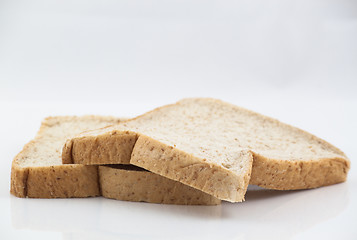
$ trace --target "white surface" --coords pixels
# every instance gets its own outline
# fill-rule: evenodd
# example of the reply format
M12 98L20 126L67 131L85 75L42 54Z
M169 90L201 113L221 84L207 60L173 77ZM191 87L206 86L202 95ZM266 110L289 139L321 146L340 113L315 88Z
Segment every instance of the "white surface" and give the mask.
M357 135L357 5L356 1L141 1L134 0L126 1L20 1L0 0L0 154L2 158L0 169L0 239L9 239L208 239L355 239L357 235L357 172L354 165L357 154L355 139ZM249 190L244 203L234 204L225 203L215 207L174 206L115 201L102 198L41 200L37 199L20 199L9 195L11 160L35 134L43 118L49 115L92 114L103 114L119 116L134 116L161 105L194 96L215 97L268 115L311 132L342 149L351 158L352 166L347 183L312 190L288 192Z

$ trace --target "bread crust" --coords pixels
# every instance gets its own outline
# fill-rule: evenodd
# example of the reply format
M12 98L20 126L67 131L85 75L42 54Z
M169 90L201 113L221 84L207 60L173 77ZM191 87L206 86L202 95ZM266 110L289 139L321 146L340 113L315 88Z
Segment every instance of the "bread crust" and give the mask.
M120 200L141 202L158 203L184 205L217 205L221 203L219 199L183 184L144 170L142 171L119 169L108 166L99 166L99 173L101 192L104 197Z
M13 162L11 170L11 176L10 193L14 195L15 196L23 198L27 197L27 182L28 172L28 168L20 168L15 164Z
M255 153L254 152L254 157L252 175L250 180L250 184L257 185L265 188L279 190L289 190L308 189L340 183L346 181L347 177L347 173L350 167L350 162L342 158L326 158L318 160L292 161L274 159L270 159Z
M130 158L132 150L137 139L137 134L133 132L127 131L122 132L113 130L107 134L105 134L98 136L84 137L69 139L65 144L63 148L62 155L62 163L65 164L78 163L86 165L113 164L130 164Z

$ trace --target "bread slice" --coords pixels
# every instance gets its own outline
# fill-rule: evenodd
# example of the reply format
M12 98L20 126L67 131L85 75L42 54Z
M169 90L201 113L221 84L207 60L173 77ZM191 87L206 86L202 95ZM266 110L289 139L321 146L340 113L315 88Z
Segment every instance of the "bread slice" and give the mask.
M99 166L99 175L101 192L103 197L128 201L157 203L189 205L216 205L220 204L220 200L210 195L183 184L150 172L144 169L131 165L110 165L106 166Z
M235 202L242 201L249 182L266 188L286 190L313 188L345 181L350 164L349 160L343 152L330 144L306 132L268 117L259 114L215 99L200 98L196 99L184 99L175 104L165 106L154 110L129 121L110 127L89 132L78 136L68 141L64 147L63 163L96 164L99 155L102 163L110 164L124 162L129 162L134 165L201 190L220 199ZM119 147L115 151L124 151L131 150L131 154L120 155L104 153L97 147L103 145L115 145ZM135 143L133 149L124 147L127 142Z
M17 155L13 161L11 175L11 193L18 197L47 198L88 197L101 195L100 189L102 189L104 197L112 198L120 200L137 201L142 201L156 203L197 205L215 205L220 204L220 200L200 191L180 183L149 172L134 166L127 165L111 166L99 166L99 176L97 166L88 166L77 164L62 165L61 152L66 139L72 137L80 132L102 127L120 122L122 119L110 117L92 116L74 117L50 117L45 119L42 123L41 127L34 140L25 145L24 149Z
M46 198L86 197L100 195L98 181L98 173L97 166L87 166L75 164L67 165L63 165L61 159L62 148L67 138L70 138L81 132L114 124L119 123L121 119L110 117L88 116L79 117L71 116L60 116L58 117L49 117L44 120L34 140L25 145L23 149L13 160L11 172L11 183L10 192L17 197Z

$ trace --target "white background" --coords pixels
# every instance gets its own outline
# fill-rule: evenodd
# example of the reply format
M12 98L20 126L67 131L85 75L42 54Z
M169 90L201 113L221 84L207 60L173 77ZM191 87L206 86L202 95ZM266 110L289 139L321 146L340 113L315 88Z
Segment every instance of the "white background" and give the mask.
M0 239L49 239L151 239L199 239L254 239L258 238L273 239L354 239L357 234L357 173L355 169L357 124L357 1L336 0L298 1L178 1L162 0L152 1L124 0L84 1L78 0L48 1L0 0L0 153L2 157L0 172ZM102 198L45 200L17 198L9 195L10 168L12 159L35 134L43 118L49 115L66 115L99 114L131 117L165 104L174 102L185 97L214 97L257 111L309 131L342 149L351 160L352 166L347 183L308 191L282 192L249 189L244 203L209 207L173 206L115 201Z

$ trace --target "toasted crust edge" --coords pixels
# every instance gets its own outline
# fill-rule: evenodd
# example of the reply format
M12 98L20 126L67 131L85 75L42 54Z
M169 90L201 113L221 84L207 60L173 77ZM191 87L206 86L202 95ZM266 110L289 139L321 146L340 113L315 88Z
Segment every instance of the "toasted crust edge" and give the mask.
M19 197L24 198L27 196L27 182L28 172L28 168L19 168L14 164L12 164L11 172L11 176L10 193L15 196Z

